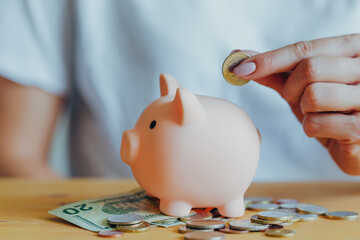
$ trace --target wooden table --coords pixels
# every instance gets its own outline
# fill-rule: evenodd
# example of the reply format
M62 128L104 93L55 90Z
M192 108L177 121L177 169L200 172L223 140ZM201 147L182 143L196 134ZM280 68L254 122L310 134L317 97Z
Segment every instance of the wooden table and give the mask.
M0 239L8 240L17 239L49 239L53 240L60 239L100 239L95 233L82 229L49 214L48 210L54 209L64 204L90 198L122 192L130 190L138 186L134 181L130 180L77 179L73 180L48 182L42 181L0 178ZM348 210L360 212L360 183L348 182L312 183L253 183L247 193L248 196L270 196L274 198L295 198L302 202L316 204L326 207L330 210ZM318 240L327 239L343 240L348 239L360 239L360 220L353 221L333 220L322 218L314 222L300 222L286 228L296 230L296 236L289 239L314 239ZM167 229L161 228L155 228L145 233L128 233L120 239L183 239L183 235L177 232L177 227ZM226 234L226 239L272 239L261 233L250 233L239 235ZM244 218L249 219L255 212L247 210Z

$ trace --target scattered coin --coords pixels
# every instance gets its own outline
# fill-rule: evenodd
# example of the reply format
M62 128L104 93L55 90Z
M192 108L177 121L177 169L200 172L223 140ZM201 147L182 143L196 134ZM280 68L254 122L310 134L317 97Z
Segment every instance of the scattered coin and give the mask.
M148 231L150 228L150 224L148 222L144 221L140 223L142 224L130 225L117 225L117 230L125 232L131 232L135 233L144 232Z
M300 217L299 221L304 222L310 221L314 221L318 219L318 215L316 214L299 214L298 216Z
M249 82L249 80L244 79L235 75L233 72L234 68L238 66L241 62L250 57L250 56L244 53L240 52L235 52L227 57L224 62L222 68L223 77L224 77L226 81L233 85L241 86Z
M327 212L324 216L330 219L339 220L354 220L358 218L359 214L357 212L347 211L333 211L331 212Z
M238 230L232 229L228 226L226 226L223 228L218 229L218 231L229 234L240 234L249 233L249 231L245 230Z
M256 231L262 231L268 228L269 226L270 225L266 225L254 223L250 222L250 220L235 220L229 222L229 225L231 229L239 230Z
M257 216L260 218L266 220L289 220L293 218L294 214L286 212L280 211L262 211L257 214Z
M280 204L280 208L283 209L296 209L296 206L299 204L297 203L282 203L284 204Z
M251 216L251 221L252 223L265 224L280 224L283 222L280 220L267 220L259 218L259 216L258 215L255 215Z
M178 218L169 218L168 219L158 220L160 221L155 221L152 223L167 224L172 224L178 221Z
M184 233L182 234L194 231L201 231L206 232L213 231L213 229L198 229L186 227L185 225L182 225L178 227L178 232L180 233Z
M290 212L294 213L295 211L296 213L296 209L292 209L280 208L281 209L277 209L277 211Z
M308 204L298 204L296 208L297 210L297 211L306 213L315 214L321 215L327 212L329 210L325 208L320 206Z
M284 220L285 223L292 223L296 222L300 220L300 218L298 214L293 214L292 218L288 220Z
M248 209L260 211L267 210L274 210L279 208L279 205L278 204L268 203L253 203L248 205Z
M143 216L135 214L120 214L122 215L117 215L111 216L107 218L108 223L112 225L130 225L139 223L144 220Z
M293 224L293 222L282 222L284 223L280 223L278 224L285 227L286 226L294 225Z
M115 231L100 231L99 233L98 231L98 236L103 237L109 237L114 238L123 236L124 234L123 232Z
M269 229L265 231L265 233L267 236L276 237L289 237L294 236L296 232L292 230L284 229Z
M280 199L278 199L277 202L279 204L284 204L289 203L290 205L290 203L294 204L298 204L299 203L298 200L294 199L284 198Z
M181 217L180 220L184 222L186 222L192 220L203 220L212 219L213 216L211 212L203 211L198 211L193 215L188 216L184 217Z
M245 196L244 201L247 201L251 203L271 203L273 200L273 198L269 197L246 197Z
M223 221L219 220L191 220L186 222L186 226L191 228L204 229L215 229L222 228L226 225L225 224Z
M193 231L195 232L190 232L185 234L184 237L185 239L190 240L221 240L225 239L225 235L223 233L219 232L211 232Z

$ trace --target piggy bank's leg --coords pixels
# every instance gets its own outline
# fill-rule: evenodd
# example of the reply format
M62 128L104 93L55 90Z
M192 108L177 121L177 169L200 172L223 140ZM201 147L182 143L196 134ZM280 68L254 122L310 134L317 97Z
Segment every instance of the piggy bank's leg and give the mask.
M229 202L228 202L222 206L218 207L218 209L221 215L227 217L240 217L244 215L245 208L244 207L244 203L243 196L240 197Z
M181 201L171 201L161 200L160 198L160 209L164 214L177 217L186 216L190 214L192 207L191 205L185 202Z

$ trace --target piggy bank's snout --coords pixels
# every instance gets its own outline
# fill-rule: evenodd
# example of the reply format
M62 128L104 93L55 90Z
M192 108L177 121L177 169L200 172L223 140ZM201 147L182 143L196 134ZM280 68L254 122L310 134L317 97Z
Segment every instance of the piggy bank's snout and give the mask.
M136 130L134 129L130 129L132 130L127 130L123 133L121 145L121 149L120 153L122 161L123 161L129 165L133 165L136 161L139 149L140 139L139 141L139 136Z

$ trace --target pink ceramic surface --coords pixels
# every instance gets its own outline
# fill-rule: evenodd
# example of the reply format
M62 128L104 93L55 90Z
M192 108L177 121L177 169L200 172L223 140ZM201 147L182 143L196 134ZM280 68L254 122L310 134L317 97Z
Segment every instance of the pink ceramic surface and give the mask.
M121 149L121 157L124 162L130 165L137 181L147 193L160 199L160 210L167 215L176 216L183 216L188 215L193 207L217 207L222 216L233 217L241 217L244 213L243 197L255 174L259 158L260 146L260 140L257 130L249 117L237 106L229 102L218 98L203 96L196 96L188 90L181 87L174 77L163 73L160 77L161 97L150 104L141 115L133 129L125 131L123 135Z

